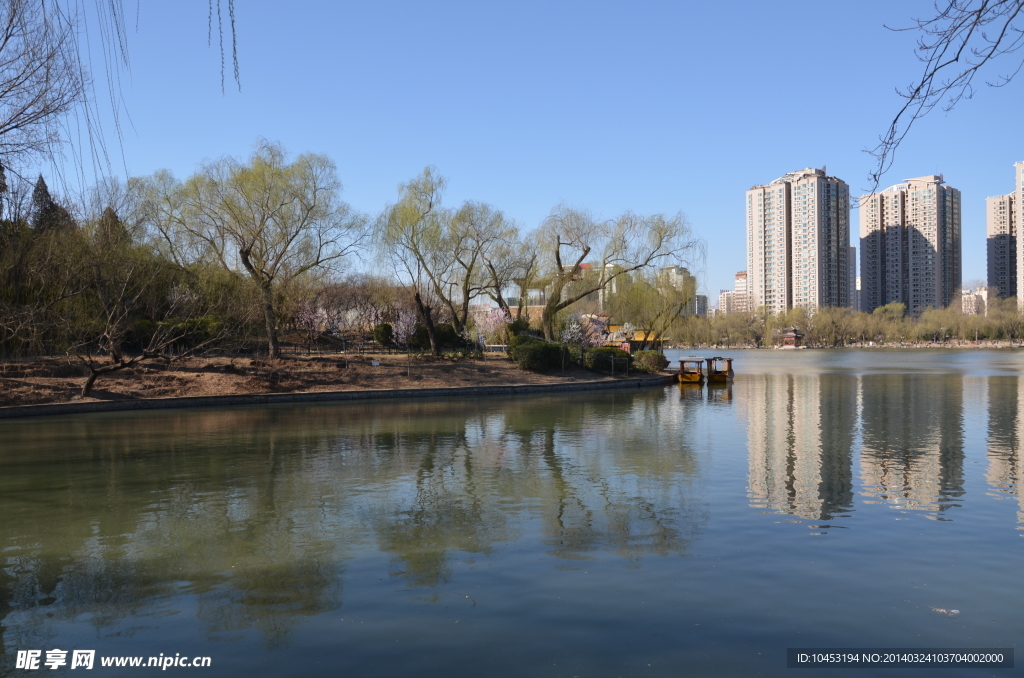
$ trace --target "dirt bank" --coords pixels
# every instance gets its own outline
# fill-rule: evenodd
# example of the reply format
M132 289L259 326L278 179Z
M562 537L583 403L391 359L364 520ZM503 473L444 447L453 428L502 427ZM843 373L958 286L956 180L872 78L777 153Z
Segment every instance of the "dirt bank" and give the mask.
M150 363L99 377L88 399L79 397L86 373L80 362L66 358L45 358L0 364L0 406L121 400L165 397L227 395L378 389L408 389L462 386L489 386L587 381L611 377L577 367L544 375L521 371L502 354L487 354L481 359L453 361L420 356L362 354L355 356L294 356L275 361L235 357L197 358L184 359L170 364Z

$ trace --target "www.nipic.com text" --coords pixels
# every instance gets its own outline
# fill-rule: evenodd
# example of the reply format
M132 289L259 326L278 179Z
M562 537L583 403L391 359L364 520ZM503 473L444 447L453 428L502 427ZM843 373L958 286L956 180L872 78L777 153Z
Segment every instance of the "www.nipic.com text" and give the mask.
M18 650L16 660L16 668L30 670L45 668L53 670L67 665L72 669L94 669L96 657L96 650L66 650L54 649L44 652L40 650ZM176 652L174 656L161 654L157 656L144 657L140 656L100 656L99 665L103 667L150 667L164 669L175 667L211 667L211 658L182 656Z

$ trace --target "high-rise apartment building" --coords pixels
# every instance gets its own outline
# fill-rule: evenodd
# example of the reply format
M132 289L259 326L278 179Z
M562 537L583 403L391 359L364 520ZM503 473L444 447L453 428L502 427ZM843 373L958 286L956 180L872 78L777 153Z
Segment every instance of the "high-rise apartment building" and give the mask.
M860 311L859 294L859 276L856 275L856 246L850 246L848 252L849 272L848 281L849 289L848 291L849 307L856 311Z
M930 175L907 180L877 193L861 197L860 204L862 311L870 312L877 307L896 302L905 304L909 314L916 316L928 308L943 308L949 305L961 287L961 210L959 190L945 185L942 175Z
M751 310L749 301L748 280L748 276L746 271L741 271L736 273L734 278L733 301L734 312L747 312Z
M850 306L849 281L854 269L849 259L849 189L844 181L827 175L825 170L810 168L787 174L766 185L756 186L746 192L747 280L751 308L767 307L774 314L794 307L815 308L829 306Z
M732 290L720 290L718 302L718 313L727 315L735 312L735 292Z
M1014 197L1012 206L1013 214L1013 225L1017 230L1024 221L1024 162L1018 162L1014 164L1015 180L1013 193ZM1018 244L1015 256L1016 291L1018 302L1018 308L1024 310L1024 281L1022 277L1024 273L1024 266L1021 261L1024 256L1024 248Z
M1004 195L986 198L987 264L987 284L990 291L1000 298L1017 297L1017 224L1015 218L1015 192Z

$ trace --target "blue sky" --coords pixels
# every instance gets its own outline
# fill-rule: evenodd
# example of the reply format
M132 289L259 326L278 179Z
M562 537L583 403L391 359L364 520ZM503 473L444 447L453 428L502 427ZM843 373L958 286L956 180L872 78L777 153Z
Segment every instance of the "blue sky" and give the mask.
M490 202L531 230L561 201L610 217L629 209L642 213L684 213L708 245L703 285L714 300L744 265L744 190L793 170L821 165L850 184L855 195L867 187L872 158L866 154L900 105L894 88L910 83L921 69L913 54L915 34L890 32L883 25L903 26L931 9L931 1L839 3L553 2L237 2L236 15L242 91L228 79L226 95L220 92L220 51L207 46L207 2L182 0L172 3L139 3L127 2L131 69L121 88L131 123L124 126L123 153L129 174L144 175L165 167L184 179L206 158L249 155L258 137L280 142L291 152L324 152L336 162L348 203L372 215L396 197L396 186L432 164L450 181L445 201L452 206L468 199ZM937 172L963 193L964 281L985 276L984 198L1013 188L1012 163L1024 159L1013 125L1024 81L999 89L984 88L949 114L937 111L917 124L884 184ZM859 221L854 211L850 236L857 237Z

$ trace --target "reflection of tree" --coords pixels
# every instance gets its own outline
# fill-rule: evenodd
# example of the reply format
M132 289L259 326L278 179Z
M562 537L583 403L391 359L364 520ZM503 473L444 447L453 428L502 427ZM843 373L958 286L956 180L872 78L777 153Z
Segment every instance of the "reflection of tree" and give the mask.
M752 505L813 520L828 520L852 508L852 469L851 452L856 421L856 383L848 377L836 375L794 375L766 374L744 378L741 392L744 396L748 421L749 493Z
M1024 457L1021 453L1022 425L1021 409L1024 405L1024 400L1021 396L1021 377L992 376L988 380L988 453L989 463L986 478L999 497L1015 496L1019 504L1018 522L1024 523L1024 494L1021 490L1021 483L1024 478Z
M942 512L959 505L958 499L963 493L963 375L937 375L884 374L861 377L863 430L862 472L868 496L875 497L898 508Z
M65 459L47 459L45 465L0 475L0 513L15 520L4 523L1 542L8 550L4 571L12 576L1 595L10 596L18 632L88 613L97 630L112 627L126 619L160 615L169 597L186 594L198 596L199 615L211 633L251 628L261 631L270 644L279 643L299 619L341 606L342 531L325 529L323 512L310 509L334 484L316 471L315 460L294 452L315 441L265 426L223 427L238 413L223 413L213 418L178 413L149 420L146 426L120 428L120 422L99 418L77 423L91 428L78 449L59 448ZM0 460L6 470L27 463L14 461L31 438L48 437L44 428L31 437L13 440L13 454ZM197 452L189 447L204 432L215 442ZM238 454L217 454L229 439Z
M464 432L460 430L455 434L440 432L396 437L397 445L405 454L419 456L420 463L411 480L413 485L411 501L381 505L372 515L371 521L380 549L393 554L392 575L404 578L412 585L432 587L447 582L450 576L449 555L452 550L473 553L489 553L493 543L512 539L505 516L489 502L485 502L477 490L473 454L466 444Z
M5 643L34 648L57 620L79 620L87 612L99 635L138 619L162 616L186 597L196 601L198 619L212 639L229 639L248 629L260 633L269 645L284 643L300 620L340 607L345 560L374 546L391 556L393 574L418 587L442 586L453 577L452 561L459 553L486 554L519 537L526 523L534 522L556 558L579 558L604 550L635 561L647 554L683 553L707 520L699 459L687 442L693 408L680 406L673 391L640 393L591 395L575 400L542 397L511 400L386 403L165 412L73 418L58 427L30 422L3 425L4 446L0 454L0 605L4 606Z

